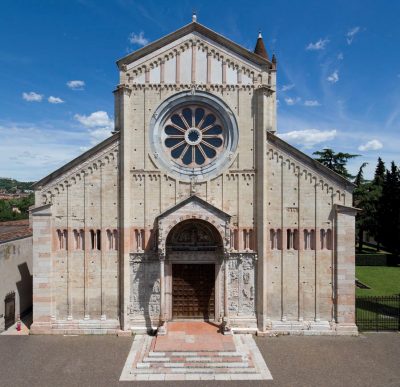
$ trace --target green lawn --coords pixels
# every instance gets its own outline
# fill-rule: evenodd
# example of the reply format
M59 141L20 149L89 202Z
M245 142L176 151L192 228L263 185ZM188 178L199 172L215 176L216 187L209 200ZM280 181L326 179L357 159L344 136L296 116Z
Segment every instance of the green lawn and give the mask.
M356 278L364 284L370 287L370 289L361 289L356 286L356 296L379 296L400 294L400 267L371 266L356 266Z

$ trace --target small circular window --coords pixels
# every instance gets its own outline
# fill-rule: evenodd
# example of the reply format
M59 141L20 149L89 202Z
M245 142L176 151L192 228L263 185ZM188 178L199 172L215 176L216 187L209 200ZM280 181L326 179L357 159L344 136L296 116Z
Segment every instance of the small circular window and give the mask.
M150 123L150 143L156 163L171 173L176 175L183 180L189 180L194 177L201 179L211 178L221 172L221 170L231 163L238 141L238 129L234 115L226 104L214 95L200 91L193 94L189 91L176 94L165 101L155 110Z
M224 132L223 125L217 114L209 108L197 105L187 105L173 111L166 120L164 127L165 138L164 143L166 150L174 160L182 166L195 167L200 167L207 164L216 158L223 148L224 138Z

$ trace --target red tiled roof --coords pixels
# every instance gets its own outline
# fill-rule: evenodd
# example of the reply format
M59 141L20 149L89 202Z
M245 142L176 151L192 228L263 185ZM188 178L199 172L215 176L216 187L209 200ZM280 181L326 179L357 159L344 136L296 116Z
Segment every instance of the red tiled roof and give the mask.
M28 218L23 220L10 221L0 222L0 244L5 242L23 238L28 237L32 235L32 230L29 226L29 222Z

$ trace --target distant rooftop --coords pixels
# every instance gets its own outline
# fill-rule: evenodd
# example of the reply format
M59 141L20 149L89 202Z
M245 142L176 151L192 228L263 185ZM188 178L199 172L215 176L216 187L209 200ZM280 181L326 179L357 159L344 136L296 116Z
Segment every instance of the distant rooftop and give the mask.
M32 236L32 230L29 226L29 222L28 218L23 220L10 221L0 222L0 243L4 243L10 241L27 237Z

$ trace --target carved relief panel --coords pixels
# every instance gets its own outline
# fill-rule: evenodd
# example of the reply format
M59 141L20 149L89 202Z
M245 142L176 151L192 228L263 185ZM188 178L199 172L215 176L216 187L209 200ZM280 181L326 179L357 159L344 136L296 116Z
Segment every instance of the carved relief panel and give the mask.
M159 260L154 257L144 253L131 254L130 267L131 286L130 299L128 307L128 313L133 319L138 318L158 318L160 311L160 271Z

